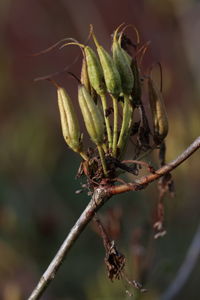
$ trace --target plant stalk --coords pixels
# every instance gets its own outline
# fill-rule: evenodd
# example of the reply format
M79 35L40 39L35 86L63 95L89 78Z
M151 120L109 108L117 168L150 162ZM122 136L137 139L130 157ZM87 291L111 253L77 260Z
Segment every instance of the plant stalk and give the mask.
M99 152L100 157L102 166L103 168L104 175L107 177L108 173L107 171L106 162L103 149L102 145L98 145L97 147Z
M113 157L116 157L117 153L117 147L118 131L118 101L116 97L112 95L111 95L113 102L114 117L113 132L113 138L112 151Z
M107 106L106 96L105 94L101 94L100 96L102 104L103 109L103 113L105 121L107 134L108 140L108 148L111 149L112 147L112 134L110 124L109 118L110 117L106 116Z

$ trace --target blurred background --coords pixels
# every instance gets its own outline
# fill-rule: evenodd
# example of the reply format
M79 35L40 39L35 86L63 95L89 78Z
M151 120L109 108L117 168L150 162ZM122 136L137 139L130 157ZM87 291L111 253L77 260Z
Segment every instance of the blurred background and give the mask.
M167 139L167 161L173 159L181 152L199 135L200 121L200 62L199 58L200 48L200 0L167 0L163 1L149 0L84 0L0 0L0 124L1 145L0 150L0 300L19 300L27 298L58 249L73 224L89 201L89 197L84 193L76 195L75 191L80 188L81 181L75 178L80 162L80 157L68 149L62 137L56 98L56 90L48 81L33 82L35 78L62 70L73 62L80 53L78 47L68 47L35 57L31 55L50 46L62 38L73 37L82 43L87 40L89 24L93 24L99 40L108 50L110 46L110 36L116 27L123 22L134 25L138 28L142 42L151 41L151 45L144 59L146 66L159 60L163 67L163 92L170 122L170 130ZM183 262L198 227L200 214L199 180L200 157L198 151L186 162L173 172L176 190L176 198L165 197L165 227L168 235L156 241L153 237L153 216L157 201L157 183L153 184L143 191L124 194L114 198L100 211L105 226L121 251L126 255L126 271L129 278L140 281L149 293L139 294L122 280L112 283L107 277L104 262L104 250L102 241L91 224L85 231L70 252L61 269L41 299L48 300L94 300L131 299L126 292L133 293L132 299L162 299L168 290ZM169 297L164 299L199 299L200 258L184 286L175 297ZM62 72L55 80L66 87L72 98L76 101L77 93L77 82ZM69 67L71 71L79 77L81 59ZM134 39L134 33L129 29L130 36Z

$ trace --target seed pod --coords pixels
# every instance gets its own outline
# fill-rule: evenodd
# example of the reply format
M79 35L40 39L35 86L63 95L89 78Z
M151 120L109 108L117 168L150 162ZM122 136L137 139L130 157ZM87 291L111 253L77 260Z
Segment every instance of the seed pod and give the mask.
M104 77L108 93L109 93L117 97L119 96L122 91L121 84L121 79L119 73L115 64L112 58L109 54L98 42L93 32L93 38L97 48L97 50L101 64L101 65L103 69Z
M94 143L97 145L101 145L103 144L104 132L104 123L102 115L98 107L94 102L94 101L91 97L91 96L83 85L80 85L78 89L78 97L79 103L83 117L85 125L89 135Z
M112 46L113 58L114 62L117 68L121 78L121 82L122 88L124 94L131 94L133 88L134 82L133 72L132 72L130 64L130 60L127 53L122 49L121 44L121 38L117 39L119 29L121 26L121 25L114 31L113 42Z
M57 88L58 100L58 104L60 113L62 132L65 140L69 147L74 151L79 153L82 152L82 148L81 135L77 118L73 107L72 102L69 96L65 90L64 88L59 87Z
M133 58L132 60L132 57L128 54L129 53L125 51L127 50L125 50L121 47L121 49L123 53L126 58L127 61L130 66L131 66Z
M132 94L133 102L136 107L139 107L137 106L141 105L142 90L141 85L140 73L137 60L135 58L132 62L131 66L133 74L134 74L134 84Z
M153 121L154 139L157 144L160 144L167 135L168 131L168 120L164 102L163 98L161 93L151 78L148 78L148 91L150 104L152 115Z
M91 95L95 103L96 105L97 103L97 94L93 87L92 86L90 82L89 76L88 73L87 63L85 58L85 54L82 61L81 76L81 84L85 86L85 87Z
M88 73L86 60L84 56L82 61L81 76L81 84L85 86L85 87L88 91L89 93L91 88L90 83Z
M134 83L132 95L133 100L133 104L137 107L141 106L142 104L142 100L141 102L142 96L142 83L141 78L140 67L141 63L146 51L147 50L150 43L148 40L148 42L141 46L137 53L141 53L141 56L138 62L137 54L135 57L132 61L132 62L131 66L134 77ZM138 42L137 44L139 44Z
M86 80L88 80L87 75L89 78L89 82L90 84L96 92L100 95L105 93L106 89L104 81L104 76L101 64L98 57L91 47L75 42L71 42L71 43L64 44L61 48L68 45L76 45L80 47L83 53L84 57L86 61L86 68L83 64L83 72L81 75L82 79L81 81L84 85ZM85 86L88 87L88 81Z
M93 50L93 49L88 46L85 46L84 49L85 56L86 60L87 66L88 75L90 83L94 90L100 95L104 94L106 91L106 87L105 87L103 70L98 57L94 51Z
M112 136L110 124L109 120L106 115L107 110L106 91L106 87L105 85L103 71L98 57L94 51L89 47L85 45L84 50L84 56L86 59L86 64L82 66L84 67L82 74L83 80L81 80L82 83L86 82L87 86L88 84L88 76L90 81L89 83L91 87L90 92L91 96L95 103L97 103L97 94L99 94L102 102L103 112L106 125L106 132L107 132L109 148L111 148L112 140Z

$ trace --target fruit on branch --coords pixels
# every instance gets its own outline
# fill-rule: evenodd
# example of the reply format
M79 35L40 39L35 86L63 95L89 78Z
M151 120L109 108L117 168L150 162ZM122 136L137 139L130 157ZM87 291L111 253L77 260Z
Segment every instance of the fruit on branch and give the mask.
M77 152L86 160L87 160L87 156L83 151L83 146L82 141L78 120L76 116L72 102L69 96L64 88L60 87L57 88L58 102L59 110L60 112L61 124L63 136L67 144L73 151Z
M164 140L168 133L168 119L165 106L163 97L161 92L151 78L148 78L148 92L150 105L151 109L153 125L153 136L156 143L159 144Z
M113 37L112 51L113 55L113 59L118 71L120 75L121 80L122 90L124 94L130 95L133 89L134 81L133 73L131 69L130 62L131 56L129 60L128 56L130 56L122 49L121 44L121 34L118 39L118 33L121 26L121 24L115 31Z
M108 93L109 93L117 97L121 94L122 90L121 85L121 80L120 75L114 62L112 58L108 52L101 46L97 40L97 39L93 32L92 33L93 39L97 48L97 50L101 64L103 70L104 76L105 81Z

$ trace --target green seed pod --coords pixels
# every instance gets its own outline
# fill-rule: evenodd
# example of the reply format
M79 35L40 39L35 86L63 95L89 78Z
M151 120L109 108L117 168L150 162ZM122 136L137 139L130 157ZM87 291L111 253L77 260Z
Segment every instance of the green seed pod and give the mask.
M104 134L104 121L101 113L98 107L94 102L94 101L91 97L91 96L83 85L80 85L78 89L78 98L80 107L83 117L85 125L89 135L94 143L97 145L101 145L103 144Z
M82 61L81 76L81 84L85 86L85 87L88 91L89 93L91 88L90 83L88 73L86 60L84 56Z
M152 115L153 121L154 139L157 144L160 144L167 135L168 133L168 120L164 102L163 98L161 93L151 78L148 78L148 91L150 104Z
M97 104L97 97L98 97L96 92L92 86L90 82L89 76L88 73L87 63L85 58L85 54L82 61L81 78L81 84L85 86L85 87L91 95L95 103Z
M79 153L82 152L82 148L81 135L77 118L73 107L72 102L69 96L65 90L64 88L59 87L57 88L58 100L58 104L60 113L62 132L65 140L69 147L74 151Z
M101 65L103 69L104 77L107 89L108 92L113 95L118 97L122 91L121 84L121 79L119 73L115 64L112 58L109 54L98 42L93 32L93 38L97 48L97 50L101 64Z
M121 82L122 88L124 94L131 94L133 87L134 83L134 79L132 70L130 64L130 60L127 53L122 49L121 44L121 38L117 39L119 29L121 26L121 25L114 31L113 42L112 46L113 58L114 62L117 68L121 78Z
M94 90L100 95L104 94L106 91L106 87L105 87L103 70L98 57L94 51L93 50L93 49L88 46L85 46L84 49L85 56L86 60L87 66L88 75L90 83Z
M102 67L98 57L91 47L75 42L71 42L71 43L64 44L61 48L62 48L68 45L76 45L80 47L83 53L85 61L86 61L86 65L85 67L83 63L83 68L81 76L81 83L88 87L88 78L86 77L89 77L89 82L91 86L96 92L96 93L100 95L105 94L106 90L104 79L104 75Z
M122 47L121 49L123 53L126 58L127 62L128 62L129 66L131 66L133 58L132 60L132 58Z

